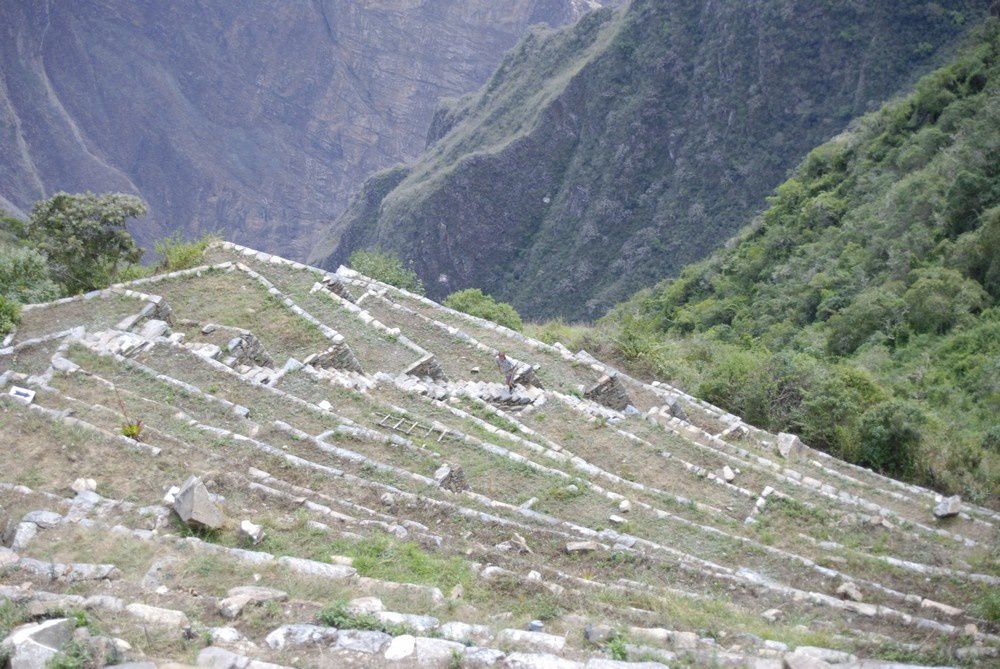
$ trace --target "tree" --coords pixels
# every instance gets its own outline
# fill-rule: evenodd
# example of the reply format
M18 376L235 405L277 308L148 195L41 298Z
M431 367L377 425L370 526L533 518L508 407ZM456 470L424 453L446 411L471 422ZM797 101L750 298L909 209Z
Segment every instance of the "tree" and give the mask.
M834 355L848 355L852 353L875 333L880 332L892 339L904 318L906 310L906 302L895 293L891 284L886 287L878 286L867 290L857 295L851 304L829 319L830 332L827 346Z
M493 297L483 293L480 289L473 288L454 292L445 299L444 305L450 308L497 323L516 331L522 331L523 325L520 316L511 304L496 301Z
M860 438L859 463L882 473L897 477L912 475L918 454L918 449L922 438L921 427L925 419L919 410L906 402L898 400L891 400L877 405L863 414L860 423Z
M349 258L348 263L351 268L368 277L399 288L418 294L424 294L423 284L415 272L404 266L399 257L391 253L376 249L372 251L359 250L352 253Z
M128 220L146 215L146 205L136 196L118 193L96 195L92 193L72 194L61 192L35 204L24 231L29 241L47 258L51 274L67 293L74 294L91 290L107 285L122 266L138 262L143 253L125 227Z

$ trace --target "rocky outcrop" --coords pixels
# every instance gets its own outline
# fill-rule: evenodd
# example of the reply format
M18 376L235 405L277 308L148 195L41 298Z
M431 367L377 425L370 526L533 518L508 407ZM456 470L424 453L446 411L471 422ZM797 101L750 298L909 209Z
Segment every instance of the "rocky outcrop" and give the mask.
M84 0L80 2L3 3L0 16L0 209L28 211L33 201L56 190L136 192L150 203L150 220L134 230L146 244L176 230L189 234L214 231L289 255L305 255L316 227L336 217L363 179L372 172L414 157L425 144L426 133L439 98L463 94L484 82L501 57L533 23L560 25L573 20L591 4L574 0L440 0L435 2L326 0L284 3L191 2L182 4Z
M432 144L414 165L374 176L310 258L333 270L357 247L387 247L411 262L434 300L462 288L478 287L532 317L593 318L642 287L671 275L716 247L746 222L802 156L939 62L943 53L987 12L988 0L906 4L885 0L863 3L761 2L682 3L636 0L619 13L600 11L553 36L529 35L503 62L485 87L436 114L431 130Z

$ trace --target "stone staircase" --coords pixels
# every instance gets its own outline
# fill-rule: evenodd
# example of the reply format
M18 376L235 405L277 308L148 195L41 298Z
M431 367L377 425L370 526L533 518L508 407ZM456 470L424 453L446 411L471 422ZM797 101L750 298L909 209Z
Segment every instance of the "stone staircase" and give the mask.
M978 604L999 587L997 511L965 503L946 519L935 516L938 494L831 458L786 435L770 435L669 385L644 383L581 352L546 344L343 269L334 274L230 244L210 246L203 266L25 309L23 324L0 349L0 429L9 447L0 478L0 619L23 624L8 644L7 654L90 654L92 663L137 662L207 666L641 667L645 666L860 667L981 665L1000 660L997 622L980 618ZM226 519L218 529L191 527L173 507L191 476ZM501 383L492 358L501 350L531 374L511 392ZM141 422L139 439L122 435L124 422ZM8 394L15 386L35 393L30 402ZM259 540L240 527L262 528Z

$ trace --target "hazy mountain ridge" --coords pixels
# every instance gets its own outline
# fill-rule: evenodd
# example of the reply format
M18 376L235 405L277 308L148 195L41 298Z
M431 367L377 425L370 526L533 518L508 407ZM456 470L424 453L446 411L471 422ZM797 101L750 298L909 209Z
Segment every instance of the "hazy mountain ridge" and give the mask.
M126 191L140 194L151 206L150 222L135 229L146 242L177 230L192 233L216 230L231 238L290 255L305 255L315 228L337 216L365 175L418 154L439 97L464 93L484 81L500 58L533 23L558 25L573 20L590 5L570 0L516 0L502 5L478 0L436 2L323 0L307 3L221 2L137 3L113 1L6 3L0 11L0 206L25 212L34 201L56 190Z
M512 302L529 317L595 318L616 302L705 255L740 226L801 155L840 130L853 117L872 108L937 61L984 12L989 2L905 3L661 3L638 0L615 13L603 11L560 33L529 35L503 62L485 88L438 111L428 138L433 142L415 164L375 177L311 256L331 268L357 247L383 246L409 259L435 297L472 285Z

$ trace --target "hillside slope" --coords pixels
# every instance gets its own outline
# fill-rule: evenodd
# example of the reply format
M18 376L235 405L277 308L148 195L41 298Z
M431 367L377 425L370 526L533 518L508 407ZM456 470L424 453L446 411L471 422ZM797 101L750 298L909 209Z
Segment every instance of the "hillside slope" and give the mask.
M213 0L137 3L126 0L65 2L43 1L0 3L0 207L26 212L35 201L56 191L118 191L139 194L151 207L150 221L134 230L146 244L177 230L190 234L211 231L291 255L304 256L316 227L336 217L364 178L374 171L415 156L424 145L426 131L439 97L465 93L485 81L502 56L534 22L561 26L595 3L588 0L441 0L433 2L394 0L235 3Z
M334 274L227 243L208 246L197 266L25 309L22 324L0 347L0 432L6 454L0 473L0 649L16 666L62 644L63 658L46 666L81 667L135 659L211 667L287 667L407 669L665 669L669 667L816 668L986 666L1000 656L1000 582L995 555L1000 512L968 503L943 504L933 491L886 478L807 448L790 435L774 435L665 384L640 382L587 355L542 343L343 268ZM493 364L499 348L534 370L509 389ZM23 627L3 643L11 627L50 619L55 627L31 644Z
M989 0L838 2L664 2L636 0L618 12L605 11L556 34L532 34L506 57L485 88L437 112L428 149L415 164L374 176L310 259L333 268L357 247L383 246L409 259L435 298L472 285L511 302L527 317L595 318L619 301L705 255L736 230L807 151L843 129L849 119L870 110L942 59L941 53L985 14Z
M605 318L604 325L624 350L725 407L770 428L796 430L811 444L850 459L980 498L996 500L1000 486L1000 164L1000 20L991 19L969 50L919 83L914 94L858 121L850 130L811 152L790 178L776 190L764 215L708 260L685 269L677 279L640 294Z

